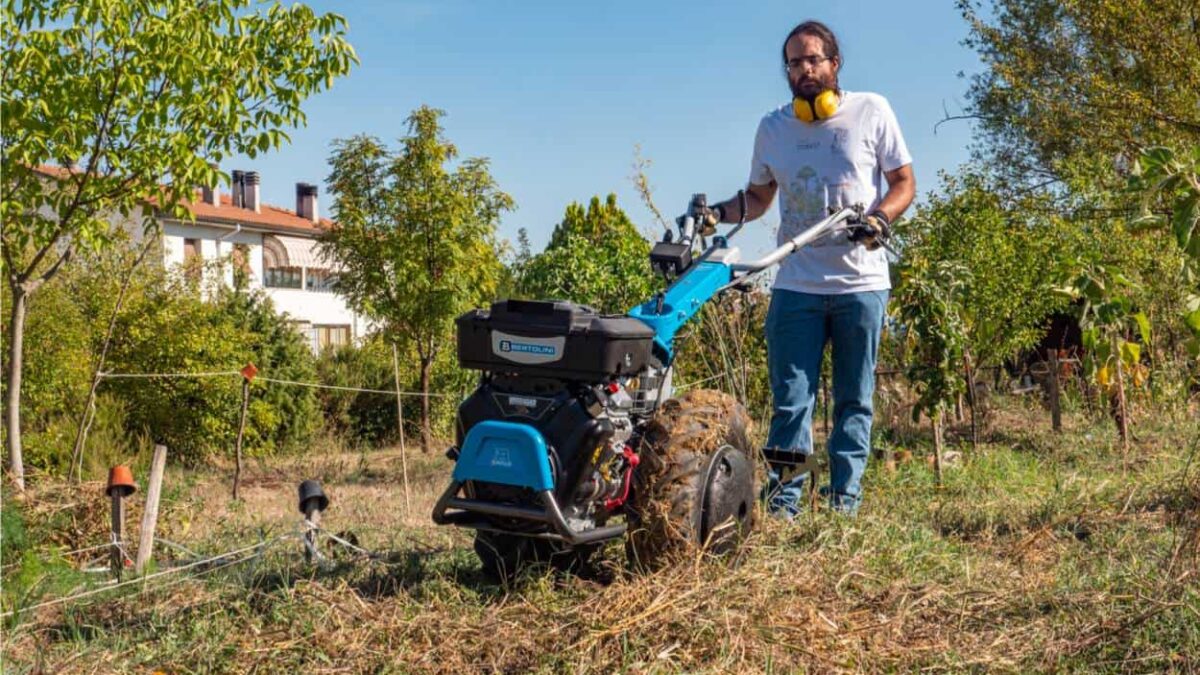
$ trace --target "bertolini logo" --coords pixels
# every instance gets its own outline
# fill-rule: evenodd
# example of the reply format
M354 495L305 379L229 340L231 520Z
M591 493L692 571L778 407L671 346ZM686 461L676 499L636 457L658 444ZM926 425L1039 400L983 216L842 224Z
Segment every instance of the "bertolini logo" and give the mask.
M492 331L491 338L493 354L508 361L521 364L535 365L558 361L562 356L565 345L565 336L559 336L543 338L537 337L530 337L508 334L501 331Z
M552 356L556 354L557 350L553 346L525 343L515 343L509 340L500 340L500 350L503 352L519 352Z

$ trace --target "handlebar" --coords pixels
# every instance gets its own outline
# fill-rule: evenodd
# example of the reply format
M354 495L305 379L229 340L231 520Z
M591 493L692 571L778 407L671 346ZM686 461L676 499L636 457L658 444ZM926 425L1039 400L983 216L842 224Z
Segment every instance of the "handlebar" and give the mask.
M858 221L861 217L861 208L851 208L847 207L833 214L802 232L758 260L747 262L735 263L730 266L735 273L740 272L751 274L761 271L776 264L795 251L813 242L838 230L844 223Z

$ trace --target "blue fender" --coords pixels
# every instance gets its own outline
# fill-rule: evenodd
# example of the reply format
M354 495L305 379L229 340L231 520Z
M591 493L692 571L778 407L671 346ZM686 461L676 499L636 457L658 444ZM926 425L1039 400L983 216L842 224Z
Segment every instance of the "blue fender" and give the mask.
M469 480L474 480L529 488L537 492L555 489L546 441L538 430L528 425L494 420L479 422L468 431L453 472L453 480L459 483Z

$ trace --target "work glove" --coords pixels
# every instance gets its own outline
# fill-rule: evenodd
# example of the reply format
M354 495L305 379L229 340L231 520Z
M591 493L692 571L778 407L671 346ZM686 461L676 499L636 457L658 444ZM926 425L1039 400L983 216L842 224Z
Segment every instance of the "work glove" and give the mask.
M864 217L859 225L853 228L848 238L854 242L862 243L867 250L873 251L884 245L890 237L890 224L886 216L880 211L876 210Z

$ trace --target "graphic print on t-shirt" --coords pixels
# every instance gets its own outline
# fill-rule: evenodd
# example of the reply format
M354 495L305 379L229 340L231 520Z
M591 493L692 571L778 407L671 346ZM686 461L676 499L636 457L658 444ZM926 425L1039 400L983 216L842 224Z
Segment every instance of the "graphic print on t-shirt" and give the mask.
M806 165L800 168L781 190L781 228L786 238L794 236L835 211L851 204L847 200L852 199L853 186L845 182L831 182L827 177L819 175L814 167ZM845 232L839 232L815 242L811 246L820 247L834 245L846 245L850 243Z

